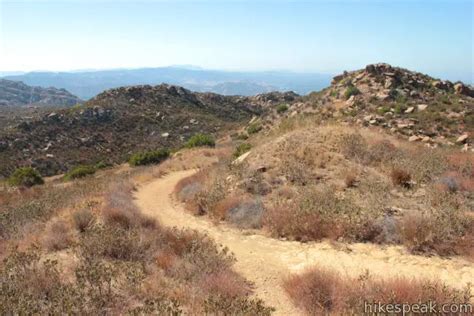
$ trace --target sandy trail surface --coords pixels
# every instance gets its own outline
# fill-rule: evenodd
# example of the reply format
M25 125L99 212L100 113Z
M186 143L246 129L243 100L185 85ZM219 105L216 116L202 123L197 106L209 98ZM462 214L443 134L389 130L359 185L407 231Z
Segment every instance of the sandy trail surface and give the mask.
M141 185L136 194L136 202L143 212L158 219L165 226L194 229L207 234L218 243L229 248L234 254L237 260L235 267L236 271L255 284L255 295L265 301L265 303L276 308L276 315L298 315L302 313L294 307L285 293L281 285L283 278L290 273L301 271L308 267L316 265L332 268L352 276L357 276L367 271L374 277L391 277L402 276L424 278L440 281L457 288L465 287L468 282L474 284L474 264L461 258L444 259L437 257L427 257L411 255L403 247L395 246L382 247L378 245L364 244L332 244L328 242L312 243L304 243L274 239L260 234L253 234L225 225L215 225L204 217L196 217L186 212L183 208L173 197L173 189L180 180L193 174L195 170L172 172L166 176Z

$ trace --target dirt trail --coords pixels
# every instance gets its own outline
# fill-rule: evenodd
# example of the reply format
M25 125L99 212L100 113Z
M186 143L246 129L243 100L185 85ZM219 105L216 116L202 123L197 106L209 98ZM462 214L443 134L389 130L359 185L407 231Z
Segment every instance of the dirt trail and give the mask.
M461 288L470 282L474 285L474 264L460 258L444 259L436 257L430 258L408 254L402 247L395 246L385 247L367 244L354 244L339 246L334 246L327 242L305 244L297 242L283 241L256 234L250 235L226 225L214 225L204 217L197 217L185 212L180 204L176 203L172 197L173 190L178 181L193 174L193 170L175 172L141 186L136 195L137 203L144 213L158 218L163 225L195 229L206 233L218 243L228 247L235 255L237 262L235 266L236 271L254 283L256 295L267 303L277 309L276 315L297 315L301 313L290 303L281 286L282 277L291 272L298 272L309 266L318 265L333 268L350 275L359 275L367 270L374 276L387 277L401 275L411 277L419 277L442 281L454 287Z

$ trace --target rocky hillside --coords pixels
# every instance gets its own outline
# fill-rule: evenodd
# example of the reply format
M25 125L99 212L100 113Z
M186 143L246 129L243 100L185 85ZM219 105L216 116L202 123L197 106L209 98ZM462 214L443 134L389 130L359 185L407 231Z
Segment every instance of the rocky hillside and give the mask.
M0 106L23 106L27 105L56 106L72 106L78 103L82 102L79 98L73 95L64 89L34 87L26 85L22 82L0 79Z
M456 83L438 80L422 74L391 66L387 64L369 65L363 70L343 74L335 78L331 87L326 91L325 96L329 101L342 108L344 113L352 116L359 124L380 126L387 129L392 133L404 135L411 141L421 141L430 144L442 144L467 143L474 130L474 89L460 82Z
M459 82L453 83L449 81L438 80L423 74L384 64L372 64L361 70L346 72L334 78L330 87L288 104L289 110L279 114L275 109L262 125L270 127L274 124L274 120L302 113L310 113L318 115L323 120L343 121L352 124L380 128L389 133L414 142L424 142L427 146L434 147L441 145L457 145L462 146L464 151L471 150L472 139L474 131L474 88Z
M19 124L0 133L0 176L8 176L18 165L33 165L44 175L54 175L65 171L77 165L102 161L116 163L125 161L129 155L140 150L167 147L171 148L179 145L196 133L216 133L227 130L249 120L252 116L260 114L269 105L279 103L289 97L285 93L276 93L254 97L231 97L208 93L194 93L183 88L164 84L157 86L136 86L107 90L83 105L51 112L38 119L24 120Z

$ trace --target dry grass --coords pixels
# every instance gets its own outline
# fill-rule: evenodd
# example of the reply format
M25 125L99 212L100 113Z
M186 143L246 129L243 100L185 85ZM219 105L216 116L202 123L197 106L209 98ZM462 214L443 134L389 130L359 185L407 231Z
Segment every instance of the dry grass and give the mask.
M302 274L289 276L284 283L284 288L295 304L309 315L317 315L324 314L328 315L359 314L364 314L364 302L371 303L390 303L409 304L434 302L438 304L453 303L469 303L471 298L470 289L458 290L450 288L440 283L400 277L386 280L377 280L365 275L358 278L347 277L333 270L316 267L308 270Z

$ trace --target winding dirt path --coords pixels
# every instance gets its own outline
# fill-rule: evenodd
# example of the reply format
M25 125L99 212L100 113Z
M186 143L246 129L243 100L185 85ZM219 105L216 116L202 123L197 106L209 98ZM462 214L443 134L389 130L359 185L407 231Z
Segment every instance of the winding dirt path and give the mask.
M451 286L461 288L468 283L474 284L474 264L460 258L444 259L436 257L426 257L410 255L401 247L396 246L384 247L367 244L333 245L327 242L302 244L298 242L284 241L271 238L258 234L249 234L223 224L217 226L208 221L205 217L197 217L185 212L180 204L176 203L172 196L173 190L178 181L193 174L194 170L186 170L172 173L164 177L152 181L141 186L136 194L136 202L143 212L158 219L163 225L194 229L207 234L218 243L228 247L235 255L237 260L235 270L255 284L255 294L269 305L276 307L276 315L297 315L302 314L291 303L281 287L281 278L289 273L300 271L309 266L318 265L333 268L352 276L359 275L367 270L371 275L381 277L404 276L425 278L442 281Z

